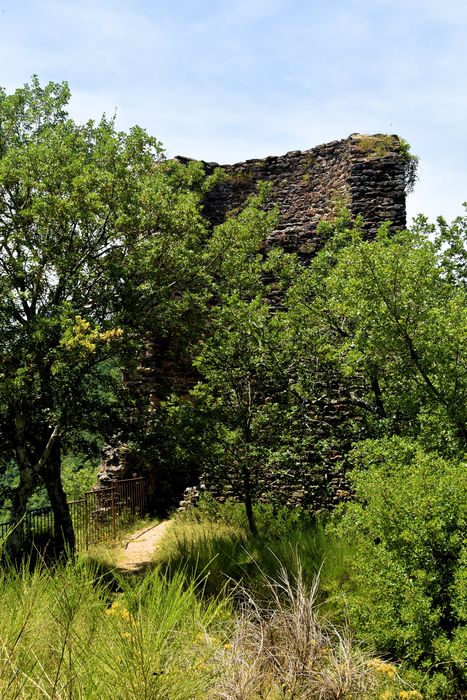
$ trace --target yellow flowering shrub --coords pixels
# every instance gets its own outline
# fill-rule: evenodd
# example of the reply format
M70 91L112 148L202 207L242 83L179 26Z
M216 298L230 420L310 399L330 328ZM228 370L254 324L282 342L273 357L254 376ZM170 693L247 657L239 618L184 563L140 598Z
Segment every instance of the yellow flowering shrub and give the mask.
M419 691L415 690L403 690L399 691L387 690L380 695L379 696L379 700L423 700L423 696Z
M372 659L368 662L368 666L377 672L382 674L386 676L391 680L395 679L396 673L396 669L393 665L384 661L380 659Z
M108 616L117 618L122 621L129 624L134 624L134 619L128 609L118 600L114 601L110 607L106 609L106 615Z
M65 350L72 351L77 351L80 356L85 357L90 354L94 354L97 350L99 345L107 344L119 338L123 335L123 329L118 327L102 331L97 327L92 327L90 322L79 315L75 315L73 326L67 328L61 341L61 345Z

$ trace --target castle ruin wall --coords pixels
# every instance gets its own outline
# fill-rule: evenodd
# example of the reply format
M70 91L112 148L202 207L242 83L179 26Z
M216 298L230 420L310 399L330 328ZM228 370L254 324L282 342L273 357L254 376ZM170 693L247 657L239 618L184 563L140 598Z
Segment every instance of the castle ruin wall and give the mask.
M288 251L311 255L320 247L321 242L317 233L318 222L333 218L344 206L349 209L352 217L362 215L365 222L364 227L368 236L372 238L382 223L390 219L395 229L403 229L406 224L406 161L401 153L401 142L397 136L376 135L369 137L355 134L346 139L332 142L304 151L293 151L281 156L272 156L262 159L253 159L231 165L203 162L206 174L211 174L218 167L224 171L226 177L205 197L204 214L214 225L222 223L227 217L239 211L248 197L256 192L258 181L270 182L272 187L271 201L279 206L279 222L268 238L267 245L279 245ZM384 138L384 152L372 148L372 144L380 144ZM186 158L178 157L181 162L188 162Z

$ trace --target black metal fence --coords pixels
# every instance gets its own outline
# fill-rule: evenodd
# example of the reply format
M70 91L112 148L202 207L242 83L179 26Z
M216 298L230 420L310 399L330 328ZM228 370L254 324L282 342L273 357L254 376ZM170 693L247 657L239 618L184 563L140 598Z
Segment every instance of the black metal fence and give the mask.
M86 550L91 545L99 542L116 538L118 533L146 514L147 510L146 487L146 478L134 478L129 480L113 481L109 487L93 491L86 492L81 499L69 502L70 513L73 523L76 541L77 550ZM21 522L17 527L21 527L21 533L25 542L34 542L40 540L52 539L54 530L54 519L52 510L50 506L27 510ZM0 541L7 539L12 527L12 522L0 523Z

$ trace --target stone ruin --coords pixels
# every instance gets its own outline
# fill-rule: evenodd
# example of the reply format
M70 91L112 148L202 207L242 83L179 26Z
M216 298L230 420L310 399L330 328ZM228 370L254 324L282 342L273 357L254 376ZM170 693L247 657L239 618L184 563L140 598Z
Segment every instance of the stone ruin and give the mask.
M226 175L205 197L203 212L213 227L240 210L249 196L255 193L259 180L271 183L271 201L279 206L278 224L265 243L268 247L278 245L290 252L297 252L305 262L317 251L322 243L317 232L318 223L322 220L332 220L344 206L354 218L360 215L364 218L364 230L369 238L373 237L381 224L390 220L394 229L403 229L406 225L406 194L413 183L415 162L408 153L407 144L396 135L371 135L353 134L346 139L330 142L305 151L291 151L284 155L250 160L230 165L202 162L207 176L220 167ZM195 382L192 368L183 363L169 340L149 342L134 374L128 378L128 387L140 405L157 405L171 393L185 393ZM125 448L116 447L108 452L109 461L104 458L100 472L103 483L110 479L127 478L139 470L132 459L125 458ZM180 499L185 487L193 485L193 481L181 485ZM182 163L189 163L189 158L176 157ZM158 489L154 483L153 492Z
M226 175L225 180L207 195L204 205L204 214L213 225L222 223L230 213L240 210L248 196L255 192L258 181L270 182L272 186L271 198L280 208L279 223L268 239L268 244L281 246L288 251L311 254L319 248L320 241L315 232L321 219L330 219L345 205L354 217L362 215L365 221L365 228L370 238L384 221L391 220L395 228L403 229L406 224L406 192L408 181L408 158L402 141L396 136L379 135L369 136L354 134L348 138L322 145L306 151L292 151L282 156L271 156L264 159L254 159L230 165L202 162L207 175L220 166ZM189 162L186 158L178 157L180 162Z

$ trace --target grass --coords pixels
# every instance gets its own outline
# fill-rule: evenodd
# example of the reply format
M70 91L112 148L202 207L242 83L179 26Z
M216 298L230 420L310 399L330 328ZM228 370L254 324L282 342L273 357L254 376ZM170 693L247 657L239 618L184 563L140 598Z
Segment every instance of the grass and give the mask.
M234 503L218 508L214 503L203 503L200 509L177 519L175 526L169 530L156 567L142 576L126 578L115 572L105 546L92 553L99 566L89 555L48 569L45 565L0 571L0 697L5 700L50 698L56 700L137 700L302 700L314 698L324 700L397 700L404 697L414 700L422 696L401 683L396 668L356 644L346 625L336 624L332 614L336 601L326 580L332 581L331 555L332 543L322 529L295 511L274 511L263 505L256 514L263 535L257 540L247 533L242 511Z
M116 553L125 543L129 541L134 534L140 530L156 526L160 521L153 518L146 517L135 520L129 519L125 528L123 525L117 529L117 540L107 539L97 543L91 544L86 551L90 554L91 558L103 559L116 562Z
M362 135L364 134L358 136L358 140L357 149L369 157L373 157L373 158L386 156L395 151L395 140L389 135L384 134L376 135Z
M234 587L240 583L261 597L265 578L274 578L284 565L292 574L298 574L298 564L304 579L310 586L318 570L321 574L320 596L325 599L331 593L333 582L340 577L344 559L343 553L336 540L327 535L323 525L300 511L283 508L274 509L264 503L254 508L260 536L255 537L250 534L241 504L228 502L220 507L208 498L201 502L200 506L176 517L176 524L168 533L158 549L155 561L168 574L183 570L190 578L205 577L205 592L209 595L219 595L226 586Z
M380 698L374 693L398 688L395 668L364 652L352 642L349 633L334 626L321 614L317 576L311 588L306 585L299 567L297 576L290 576L283 567L277 580L264 578L264 586L269 587L268 604L260 605L248 589L236 588L236 606L232 595L207 599L198 593L201 582L190 580L180 571L167 580L157 568L142 579L120 580L118 593L82 559L53 569L41 568L3 571L0 577L0 694L2 700L47 698L57 700L199 700L280 700ZM381 668L390 669L390 675L381 673Z
M321 613L319 601L319 575L315 577L311 587L305 585L300 565L297 563L297 574L293 576L282 566L276 579L264 579L268 590L268 604L263 607L244 589L242 609L236 619L229 652L225 653L224 672L221 676L216 696L225 700L240 700L247 698L306 700L313 698L332 700L375 697L376 692L390 691L397 673L395 667L375 658L354 643L348 629L339 629L328 621ZM386 679L381 677L381 669L385 670Z
M23 567L20 571L9 570L1 574L0 585L2 615L0 621L0 694L2 700L46 698L96 698L114 700L166 698L184 700L209 697L216 680L217 671L212 659L222 645L219 630L229 615L229 600L225 599L201 603L196 593L197 582L187 583L180 573L168 581L155 570L142 580L120 581L120 592L116 594L105 580L93 571L88 562L79 560L54 570Z

